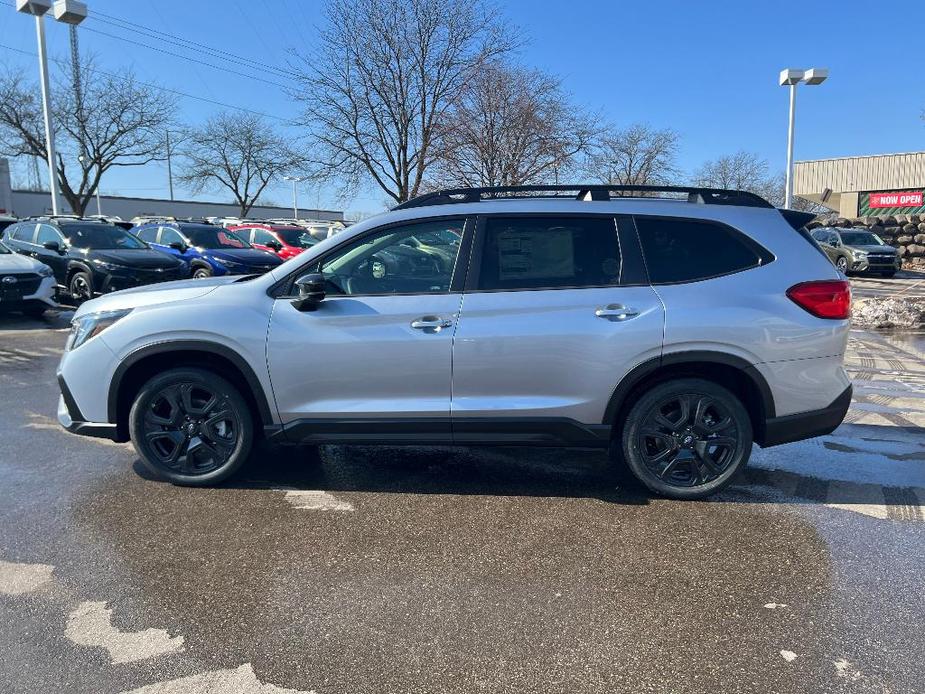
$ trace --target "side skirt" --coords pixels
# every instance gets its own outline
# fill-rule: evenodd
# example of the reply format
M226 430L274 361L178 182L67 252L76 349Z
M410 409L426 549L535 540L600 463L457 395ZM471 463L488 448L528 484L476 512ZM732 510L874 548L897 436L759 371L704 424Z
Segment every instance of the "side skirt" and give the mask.
M533 417L529 418L432 418L404 419L362 418L350 419L299 419L284 425L281 430L269 435L272 440L284 439L293 442L309 444L402 445L499 445L556 446L606 448L609 444L611 427L607 425L587 425L568 418L552 417Z

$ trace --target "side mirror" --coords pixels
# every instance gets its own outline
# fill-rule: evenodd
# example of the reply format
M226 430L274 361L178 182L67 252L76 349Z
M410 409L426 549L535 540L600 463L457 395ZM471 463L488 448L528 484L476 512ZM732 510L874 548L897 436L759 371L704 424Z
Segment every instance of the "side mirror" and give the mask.
M833 238L831 241L831 246L835 248L839 248L842 245L838 238Z
M291 303L298 311L314 311L325 297L325 280L323 274L319 273L311 273L300 277L295 282L295 286L298 292L297 298L293 299Z
M59 243L55 241L52 241L43 243L43 247L48 250L56 252L60 254L64 252Z
M277 253L281 251L283 247L281 243L274 240L270 240L266 245Z
M186 253L187 247L184 243L180 242L173 242L169 244L169 247L174 249L182 253Z

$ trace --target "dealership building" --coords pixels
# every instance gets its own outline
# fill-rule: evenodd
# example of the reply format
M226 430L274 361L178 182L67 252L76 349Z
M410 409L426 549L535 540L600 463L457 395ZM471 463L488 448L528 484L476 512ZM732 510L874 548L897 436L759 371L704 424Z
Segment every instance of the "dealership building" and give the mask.
M841 217L887 216L897 214L925 214L925 152L849 157L794 162L794 195L820 203L838 212Z

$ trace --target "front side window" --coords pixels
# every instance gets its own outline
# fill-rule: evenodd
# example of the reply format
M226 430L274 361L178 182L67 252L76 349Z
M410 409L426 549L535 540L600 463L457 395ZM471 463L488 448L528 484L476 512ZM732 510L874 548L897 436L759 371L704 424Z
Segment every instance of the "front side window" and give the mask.
M326 290L328 294L358 295L419 294L449 292L458 246L448 251L410 246L405 242L416 234L440 230L447 231L461 237L464 223L462 219L393 227L368 235L348 244L323 260L314 270L322 272L326 281Z
M53 242L63 246L63 239L56 229L50 225L46 224L39 225L38 233L35 244L42 245Z
M275 242L276 240L271 233L265 230L257 229L253 229L254 233L252 243L265 246ZM246 239L248 230L246 230L237 232Z
M841 232L841 238L844 244L851 246L885 245L882 239L874 233L865 231L863 232Z
M620 283L621 257L615 219L611 217L532 217L489 217L485 225L477 287L481 290L507 290L611 286Z
M163 245L170 245L171 243L175 243L185 245L185 241L179 232L175 229L168 227L161 227L161 238L160 243Z
M304 249L312 246L319 242L307 230L299 228L279 228L275 230L278 237L282 239L287 245Z
M653 284L665 284L696 281L733 273L760 265L770 259L727 227L713 222L690 219L673 219L639 216L635 219L650 279Z

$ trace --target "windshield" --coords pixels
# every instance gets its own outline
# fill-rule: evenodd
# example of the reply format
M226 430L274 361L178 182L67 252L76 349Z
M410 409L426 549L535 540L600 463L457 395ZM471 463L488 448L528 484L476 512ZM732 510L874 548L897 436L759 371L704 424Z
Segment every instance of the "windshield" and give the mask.
M192 245L199 248L211 249L232 248L250 248L251 246L233 232L219 228L203 227L185 227L181 229Z
M61 224L61 229L70 246L78 248L99 249L103 250L112 249L144 249L149 247L144 242L120 228L104 224Z
M844 244L853 246L876 245L885 245L882 239L875 234L868 232L841 232L841 239Z
M274 230L277 234L287 245L302 248L307 248L319 242L307 230L300 228L278 228Z
M435 246L449 246L458 245L460 241L460 235L456 232L450 229L442 229L414 235L416 239L423 244Z

